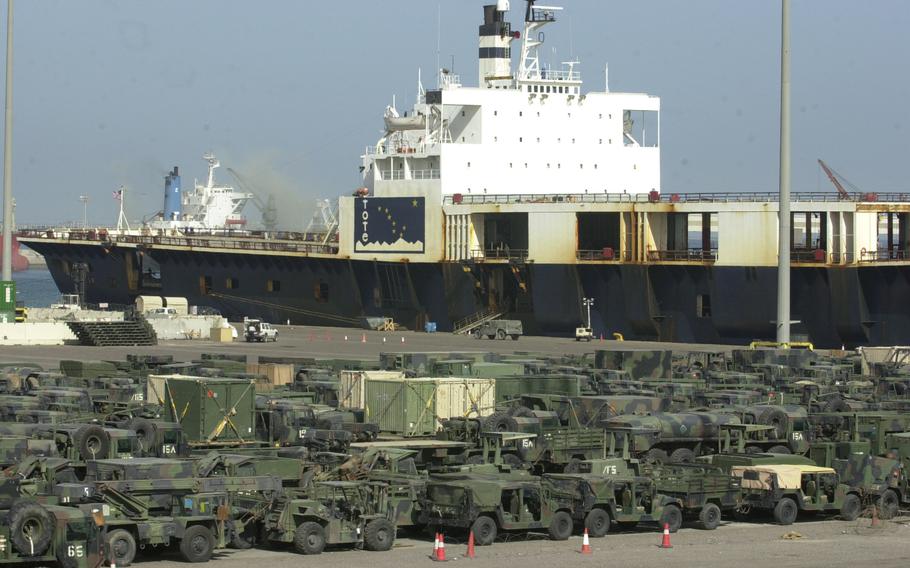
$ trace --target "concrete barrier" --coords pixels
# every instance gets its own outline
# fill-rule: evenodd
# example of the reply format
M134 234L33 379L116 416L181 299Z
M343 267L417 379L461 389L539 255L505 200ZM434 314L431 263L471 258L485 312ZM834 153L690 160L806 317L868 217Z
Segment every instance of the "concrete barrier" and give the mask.
M0 323L0 345L62 345L68 341L76 341L77 338L65 323L55 322L27 322L25 323Z

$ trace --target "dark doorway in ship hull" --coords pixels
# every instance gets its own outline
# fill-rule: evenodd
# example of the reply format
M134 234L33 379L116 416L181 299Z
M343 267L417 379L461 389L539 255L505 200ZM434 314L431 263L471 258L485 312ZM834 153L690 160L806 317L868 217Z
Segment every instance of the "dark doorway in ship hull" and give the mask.
M487 258L523 258L527 256L528 246L528 217L526 213L504 213L502 214L486 214L484 220L483 249L483 256Z
M577 213L577 248L580 259L613 259L620 249L620 213Z

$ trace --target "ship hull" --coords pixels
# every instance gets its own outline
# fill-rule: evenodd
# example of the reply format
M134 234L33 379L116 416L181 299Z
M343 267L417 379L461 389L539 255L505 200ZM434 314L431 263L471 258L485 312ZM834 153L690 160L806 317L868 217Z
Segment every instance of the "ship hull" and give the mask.
M293 256L221 253L160 249L150 250L161 276L151 286L143 277L135 249L54 243L35 243L31 246L46 257L49 270L62 293L74 291L73 262L90 265L85 285L86 301L94 303L129 304L139 295L181 296L192 305L212 307L233 320L258 316L277 323L363 327L366 318L387 317L410 329L422 329L425 322L436 322L438 330L450 331L458 320L491 306L499 307L505 318L522 319L527 333L570 337L585 318L582 298L593 298L592 320L595 336L609 338L618 332L626 339L737 344L775 337L777 270L769 267L718 267L707 264L647 265L608 263L575 264L437 263L401 263ZM894 265L861 267L794 267L790 273L793 332L821 347L910 344L910 267Z

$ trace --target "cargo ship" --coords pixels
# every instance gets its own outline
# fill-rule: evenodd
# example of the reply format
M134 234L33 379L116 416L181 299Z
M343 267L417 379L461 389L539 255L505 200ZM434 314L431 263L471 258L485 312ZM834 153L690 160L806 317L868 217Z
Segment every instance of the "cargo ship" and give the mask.
M127 303L140 295L184 296L194 305L212 307L233 320L252 315L273 322L357 327L369 318L382 317L414 330L433 322L438 330L460 332L491 318L521 319L526 334L570 335L585 321L588 302L595 337L736 344L775 336L779 198L773 193L678 194L661 188L660 98L649 94L586 90L575 61L556 68L542 63L543 29L554 25L561 9L527 0L520 29L511 28L507 0L484 6L479 33L478 84L469 87L450 70L440 69L434 89L420 87L416 104L403 112L391 105L384 111L384 134L361 155L363 185L338 198L337 220L318 233L251 230L236 222L236 208L222 207L231 214L195 223L178 207L177 168L167 180L166 215L136 230L47 228L19 232L19 239L42 254L61 292L83 287L88 302ZM910 195L833 192L792 195L792 297L794 332L822 347L910 343L910 268L908 264Z

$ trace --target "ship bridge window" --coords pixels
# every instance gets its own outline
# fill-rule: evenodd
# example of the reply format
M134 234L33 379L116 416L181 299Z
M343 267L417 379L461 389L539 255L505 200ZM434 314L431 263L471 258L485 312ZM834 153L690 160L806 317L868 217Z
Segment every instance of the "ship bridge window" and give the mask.
M620 249L620 213L577 213L577 247L579 258L596 259L613 259Z
M623 140L625 146L646 147L657 147L659 143L659 116L657 111L635 110L625 110L623 114Z

